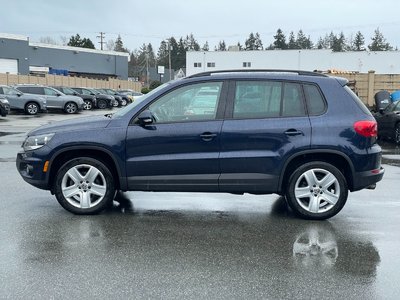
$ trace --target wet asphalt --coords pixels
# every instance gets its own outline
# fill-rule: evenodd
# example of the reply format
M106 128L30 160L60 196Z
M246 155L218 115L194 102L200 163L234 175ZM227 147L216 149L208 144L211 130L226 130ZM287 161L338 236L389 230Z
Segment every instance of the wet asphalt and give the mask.
M15 169L15 155L26 131L39 124L64 118L55 114L39 118L26 118L22 115L10 115L6 121L0 121L0 299L135 299L139 298L160 299L400 299L400 293L400 199L399 195L400 161L400 148L388 142L383 143L385 175L375 190L365 190L349 194L348 202L338 215L326 221L307 221L296 218L279 196L271 195L267 196L189 193L155 193L131 192L118 195L113 207L97 216L75 216L64 210L49 192L37 189L25 183Z

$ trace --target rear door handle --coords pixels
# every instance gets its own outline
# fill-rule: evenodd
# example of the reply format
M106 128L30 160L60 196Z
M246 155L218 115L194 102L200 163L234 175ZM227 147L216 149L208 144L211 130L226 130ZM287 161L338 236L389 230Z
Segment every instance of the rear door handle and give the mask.
M293 129L289 129L283 133L285 133L285 135L289 136L304 135L304 133L300 130Z
M217 134L209 132L206 132L200 135L200 137L205 141L211 141L215 136L216 138Z

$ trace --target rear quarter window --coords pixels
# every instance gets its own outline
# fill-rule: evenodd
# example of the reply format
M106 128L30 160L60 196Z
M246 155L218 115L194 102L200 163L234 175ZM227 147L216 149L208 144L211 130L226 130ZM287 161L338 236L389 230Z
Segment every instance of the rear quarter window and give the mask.
M305 84L304 86L303 84L304 91L306 98L308 110L309 115L320 115L324 113L326 109L326 103L318 87L314 85L309 84Z
M364 113L368 115L372 115L368 108L366 106L362 101L350 88L351 87L345 86L344 88L349 95L354 101L357 105Z

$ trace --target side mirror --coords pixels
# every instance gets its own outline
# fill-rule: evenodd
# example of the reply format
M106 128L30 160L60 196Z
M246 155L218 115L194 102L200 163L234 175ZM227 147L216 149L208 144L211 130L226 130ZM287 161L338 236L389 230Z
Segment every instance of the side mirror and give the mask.
M152 114L149 110L145 110L141 112L138 117L138 122L141 126L145 126L153 124L153 118Z
M379 108L379 113L382 114L384 113L384 109L383 108Z
M57 98L58 97L62 95L60 93L56 93Z
M22 93L17 93L17 96L20 97L22 96Z

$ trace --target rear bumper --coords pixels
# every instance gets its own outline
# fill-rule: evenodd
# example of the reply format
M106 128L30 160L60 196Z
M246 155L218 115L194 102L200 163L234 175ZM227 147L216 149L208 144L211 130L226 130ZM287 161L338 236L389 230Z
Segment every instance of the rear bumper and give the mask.
M363 172L356 173L353 179L353 189L350 191L356 191L367 188L374 185L382 179L385 171L383 167L378 168L380 169L376 169Z

